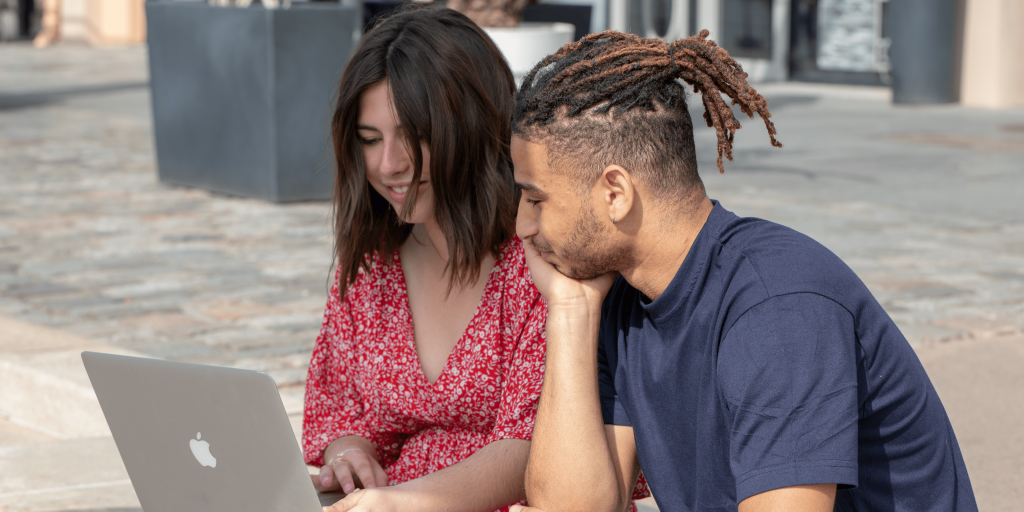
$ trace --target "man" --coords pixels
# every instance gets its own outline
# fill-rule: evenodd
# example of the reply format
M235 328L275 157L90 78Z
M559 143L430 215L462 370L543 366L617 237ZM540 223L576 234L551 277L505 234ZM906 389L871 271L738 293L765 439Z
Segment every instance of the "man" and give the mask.
M718 133L719 170L739 124L719 94L724 92L748 115L758 112L777 147L766 101L747 84L739 65L702 34L669 44L611 32L588 36L542 61L524 81L513 120L512 154L517 184L523 192L516 231L525 242L533 280L548 301L546 374L533 438L526 482L530 505L550 512L624 510L641 469L661 510L794 511L970 511L978 509L959 448L940 400L908 342L856 275L831 252L802 234L763 220L738 217L707 197L697 172L691 123L680 78L702 93L706 120Z

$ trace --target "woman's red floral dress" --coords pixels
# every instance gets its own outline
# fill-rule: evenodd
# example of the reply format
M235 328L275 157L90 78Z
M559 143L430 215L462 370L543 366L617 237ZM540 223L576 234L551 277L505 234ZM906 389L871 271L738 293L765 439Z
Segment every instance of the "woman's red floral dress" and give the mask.
M532 283L519 238L505 242L490 274L477 311L454 348L437 380L431 384L422 372L415 346L412 320L401 263L397 252L386 262L375 254L368 272L362 270L341 300L337 277L330 293L321 330L314 349L306 386L303 431L303 450L307 464L323 466L322 452L335 438L358 434L373 443L392 485L415 479L461 461L495 439L531 439L544 370L546 303Z

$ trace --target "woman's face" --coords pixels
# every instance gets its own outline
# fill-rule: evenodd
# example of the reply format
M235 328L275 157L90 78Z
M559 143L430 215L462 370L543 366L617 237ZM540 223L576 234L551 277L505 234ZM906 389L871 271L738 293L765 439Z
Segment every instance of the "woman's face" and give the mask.
M414 159L407 145L406 139L400 128L398 119L386 80L378 83L365 90L361 95L357 131L363 153L368 183L400 213L404 199L414 185L418 188L418 195L411 215L403 220L409 223L422 223L432 220L434 200L430 184L429 165L430 157L429 148L425 142L420 142L423 159L423 169L418 183L412 183L414 171Z

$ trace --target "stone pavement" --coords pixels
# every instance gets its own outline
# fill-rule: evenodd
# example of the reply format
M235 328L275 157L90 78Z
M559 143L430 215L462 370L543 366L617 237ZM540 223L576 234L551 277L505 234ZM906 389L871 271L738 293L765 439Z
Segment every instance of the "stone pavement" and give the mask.
M160 184L156 182L145 55L143 48L101 49L61 46L43 50L0 44L0 511L137 511L139 506L76 357L83 348L263 370L276 378L294 424L299 424L304 369L319 326L331 268L329 206L323 203L279 205ZM698 127L698 154L709 194L737 213L771 219L805 232L835 251L859 273L916 347L949 410L984 510L1012 510L1024 497L1024 440L1021 436L1024 341L1024 111L983 111L951 106L894 109L877 89L806 84L768 84L758 88L769 98L784 150L770 149L759 120L746 121L724 175L714 172L714 132Z

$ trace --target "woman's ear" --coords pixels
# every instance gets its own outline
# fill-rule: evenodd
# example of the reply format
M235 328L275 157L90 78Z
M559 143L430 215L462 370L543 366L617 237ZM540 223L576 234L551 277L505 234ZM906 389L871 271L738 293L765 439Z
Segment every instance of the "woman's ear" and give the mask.
M607 213L607 217L613 224L617 224L627 218L633 209L636 190L632 177L626 169L618 165L612 164L604 169L595 189L601 207L594 208L599 217L602 206Z

